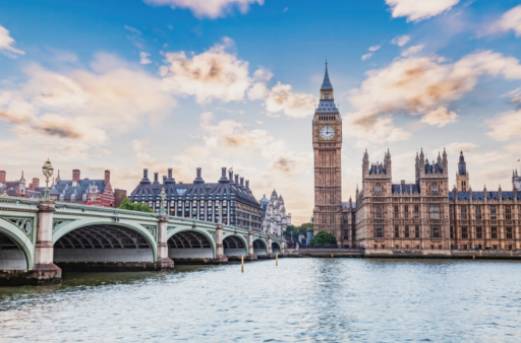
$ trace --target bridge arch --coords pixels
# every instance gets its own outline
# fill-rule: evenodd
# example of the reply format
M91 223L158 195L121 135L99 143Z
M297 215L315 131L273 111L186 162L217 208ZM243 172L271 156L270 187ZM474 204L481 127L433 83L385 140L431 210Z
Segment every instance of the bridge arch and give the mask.
M280 253L281 251L281 247L279 243L277 242L272 242L272 252L275 253Z
M262 256L266 256L268 255L268 251L267 247L268 245L266 241L262 238L255 238L253 242L254 253L257 257Z
M216 243L213 235L203 228L194 226L190 227L182 227L169 230L167 234L167 240L169 256L175 260L207 260L216 258Z
M10 241L18 248L10 252L4 251L3 252L0 246L0 269L8 270L12 269L17 270L30 270L33 268L34 252L34 245L24 233L17 227L13 224L5 220L0 218L0 241L3 237L7 245Z
M130 264L139 263L154 263L157 259L157 245L156 240L152 233L138 223L122 221L113 221L109 219L83 219L64 224L53 233L54 257L56 263L126 263Z
M231 233L224 236L223 241L224 255L228 257L236 257L247 256L248 252L248 243L247 239L243 236L239 234L231 234Z

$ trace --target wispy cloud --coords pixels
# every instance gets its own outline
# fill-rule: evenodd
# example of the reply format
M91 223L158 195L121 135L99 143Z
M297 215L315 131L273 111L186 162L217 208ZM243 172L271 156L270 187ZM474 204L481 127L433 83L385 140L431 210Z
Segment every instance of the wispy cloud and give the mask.
M513 31L517 37L521 37L521 5L517 5L519 6L514 7L503 14L497 22L492 25L492 32L502 32Z
M374 54L376 52L379 50L380 50L381 46L379 45L374 45L369 47L367 52L361 56L361 60L364 61L365 61L371 58Z
M15 41L12 37L8 29L3 26L0 25L0 51L9 56L14 57L25 54L25 51L15 47Z
M399 47L404 47L410 41L411 37L408 35L402 35L400 36L394 37L391 41L391 43Z
M195 16L202 18L204 17L213 19L225 16L230 13L235 9L238 8L241 13L246 13L249 9L250 5L256 4L259 5L263 5L264 0L145 0L145 2L151 5L162 6L169 6L174 9L177 8L188 9L193 12Z
M420 0L422 1L414 0L385 0L387 4L391 9L392 15L394 18L401 17L406 17L408 21L412 21L412 22L424 20L438 15L449 10L459 2L459 0Z

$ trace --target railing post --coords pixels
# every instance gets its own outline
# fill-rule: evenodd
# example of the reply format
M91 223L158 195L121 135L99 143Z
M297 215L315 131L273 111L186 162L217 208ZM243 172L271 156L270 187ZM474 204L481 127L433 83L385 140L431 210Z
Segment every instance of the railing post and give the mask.
M227 262L228 260L224 253L223 237L224 233L223 232L223 228L222 224L217 224L216 229L216 233L215 238L216 236L216 260L220 262Z
M253 238L253 234L251 230L249 231L248 232L248 258L251 260L255 260L256 258L255 252L254 251Z
M174 261L168 256L167 234L168 218L164 215L160 215L158 219L158 225L157 248L157 257L156 268L160 270L166 270L173 269L174 265Z
M58 266L54 264L53 258L54 253L53 248L53 220L55 209L55 204L51 201L47 200L39 203L37 216L36 239L34 259L34 265L33 269L30 273L30 277L38 283L42 283L57 282L61 280L62 271Z

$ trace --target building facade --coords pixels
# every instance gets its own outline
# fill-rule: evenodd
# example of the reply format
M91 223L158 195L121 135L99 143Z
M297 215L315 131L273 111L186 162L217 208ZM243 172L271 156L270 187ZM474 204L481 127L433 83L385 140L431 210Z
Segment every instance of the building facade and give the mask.
M340 114L335 104L333 88L328 75L327 62L325 72L320 92L320 100L314 115L312 125L312 133L314 157L314 199L313 222L314 231L327 231L335 236L340 242L342 227L341 170L342 126L342 122Z
M87 178L81 179L81 173L79 169L74 169L72 173L72 179L68 180L61 179L59 172L56 178L50 186L49 192L52 199L64 202L71 202L104 207L113 207L115 202L110 179L110 171L106 169L103 179L89 179ZM40 182L38 178L34 178L28 185L23 172L19 180L11 181L6 181L6 171L0 170L0 194L5 194L9 196L33 198L41 198L45 192L45 188L40 186Z
M505 191L500 188L492 192L485 188L481 191L472 191L470 184L470 177L464 155L460 152L456 176L456 185L450 191L448 158L445 149L431 160L421 151L417 154L414 162L415 180L410 182L393 183L392 158L388 149L381 162L371 162L367 150L362 159L362 187L356 190L355 199L344 203L338 195L341 181L336 173L340 171L340 158L334 153L324 154L323 150L340 152L342 139L327 133L321 136L321 128L331 126L336 128L332 131L341 134L334 125L338 111L330 104L327 111L336 114L326 118L331 121L321 122L319 109L324 107L323 101L332 101L332 89L327 69L322 88L331 89L331 93L324 93L321 89L321 99L313 121L313 147L315 155L315 185L314 232L324 230L335 234L339 247L363 249L366 254L449 255L453 253L497 251L501 253L521 249L521 177L516 169L512 173L512 191ZM336 221L331 214L336 208L341 208L339 235Z
M203 178L201 168L197 168L195 178L192 183L176 182L173 176L172 169L168 169L167 174L160 183L158 172L154 173L153 182L148 177L148 170L144 168L142 180L132 192L129 198L133 201L148 204L154 211L159 212L161 207L161 193L163 188L165 193L165 205L168 213L173 216L191 218L229 225L234 225L242 228L254 230L261 230L261 210L260 205L253 195L249 185L249 181L227 169L223 167L221 171L221 178L215 183L206 182Z
M271 234L271 235L282 236L288 225L291 225L291 214L286 212L285 204L282 195L278 195L274 189L269 199L264 194L260 201L260 205L262 213L262 231Z

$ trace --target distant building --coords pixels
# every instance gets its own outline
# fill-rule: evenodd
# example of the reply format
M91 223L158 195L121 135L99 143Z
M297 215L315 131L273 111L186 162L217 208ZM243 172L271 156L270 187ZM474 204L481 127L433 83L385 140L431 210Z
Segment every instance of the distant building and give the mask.
M287 226L291 224L291 214L287 213L282 195L278 195L274 189L269 200L264 194L260 202L262 213L262 230L267 233L279 236L281 237Z
M127 198L127 191L122 189L115 189L114 194L114 199L115 197L114 203L114 207L119 207L123 201Z
M217 182L207 182L203 179L201 168L197 168L196 176L192 183L176 182L172 174L172 169L168 169L167 176L163 177L162 184L159 180L159 175L156 171L152 182L148 177L148 170L144 169L141 181L132 192L129 198L133 201L148 204L154 211L159 212L161 200L160 194L163 187L166 194L166 211L173 216L191 218L236 226L247 229L261 230L261 210L258 202L253 195L249 185L249 181L227 169L223 167L221 171L221 176Z
M114 207L115 199L110 179L110 170L105 170L103 179L89 179L87 178L81 179L81 173L79 169L74 169L72 172L72 180L62 180L58 172L58 175L50 190L51 199L52 198L58 201L82 203L82 204L109 207Z
M81 179L81 173L79 169L74 169L71 180L62 180L59 173L49 188L51 198L58 201L78 203L90 205L109 207L113 207L115 203L115 197L110 180L110 171L106 170L103 179L93 180L87 178ZM45 188L40 186L40 180L34 177L28 185L23 172L18 180L12 181L7 181L7 174L4 170L0 170L0 194L4 194L15 197L41 198L45 192Z

